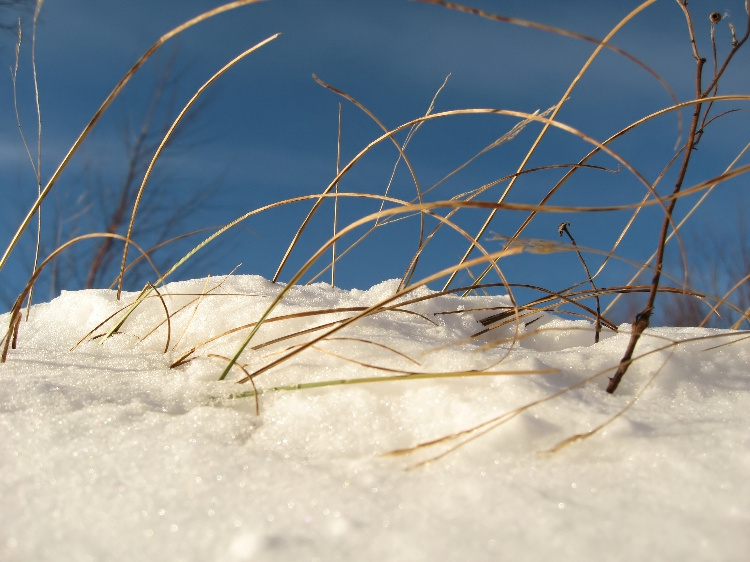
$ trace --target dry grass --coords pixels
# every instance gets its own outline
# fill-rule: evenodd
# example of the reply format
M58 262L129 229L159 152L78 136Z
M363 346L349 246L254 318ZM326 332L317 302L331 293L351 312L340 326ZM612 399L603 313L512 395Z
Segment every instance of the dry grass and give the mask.
M716 30L722 19L712 14L710 43L712 56L706 59L698 49L692 11L678 0L696 62L694 98L680 101L664 79L642 61L612 43L616 34L656 0L647 0L623 17L601 40L560 29L436 0L420 0L505 25L530 27L595 45L555 105L545 112L530 113L506 108L478 107L434 111L445 81L424 113L394 128L387 127L363 102L315 76L321 86L371 119L382 132L346 163L340 161L343 123L339 112L336 173L321 191L285 199L247 211L214 232L162 273L154 262L155 280L145 286L137 299L86 337L107 338L125 329L128 317L148 299L159 298L164 317L144 339L153 336L162 325L166 326L165 352L185 346L172 366L176 368L203 354L224 363L216 378L225 379L234 368L242 373L240 383L250 382L254 390L232 392L237 397L258 397L264 393L316 387L448 377L515 375L520 373L493 368L478 372L423 373L417 360L387 346L384 355L400 355L415 366L411 371L363 363L352 357L338 357L381 372L378 376L263 387L263 374L290 361L306 350L329 353L319 345L325 341L343 341L337 332L370 316L396 312L410 315L409 304L448 293L467 294L498 291L509 295L512 306L490 311L474 337L486 337L502 326L531 326L541 311L589 319L595 327L595 343L601 331L617 331L616 323L608 317L618 301L636 293L647 298L633 319L630 343L619 365L589 376L564 390L456 434L409 449L409 453L444 446L438 457L496 428L528 408L613 373L607 390L613 393L630 365L645 355L637 355L638 341L650 324L656 301L664 293L684 295L710 308L710 312L732 311L735 329L750 321L748 303L732 300L749 282L745 271L725 293L709 295L687 285L686 276L665 270L665 254L671 250L688 262L679 233L718 187L750 170L741 160L747 148L741 146L722 174L700 178L691 173L700 138L727 112L745 106L750 94L719 94L719 85L750 34L750 13L741 37L731 28L731 40L723 60L718 59ZM311 207L298 227L288 229L291 240L279 261L273 280L287 283L259 317L205 341L188 343L173 334L171 319L195 310L210 298L220 283L173 310L158 288L208 244L221 244L224 234L250 218L273 211L296 213L300 204ZM269 323L298 321L299 315L276 315L276 308L295 285L316 279L330 268L332 282L348 257L380 230L419 222L412 243L414 251L404 265L400 288L389 297L367 308L322 310L305 313L320 322L314 327L268 342L254 343L260 330ZM558 119L559 114L597 58L607 50L640 66L665 88L674 103L638 119L602 140L586 134L587 123L574 126ZM409 143L431 125L470 117L512 121L508 131L433 184L423 185L409 152ZM665 115L691 113L683 135L685 139L653 181L639 171L639 164L617 152L616 141L636 136ZM168 39L212 16L254 2L246 0L209 11L164 35L138 61L111 92L44 187L39 181L39 193L0 260L1 269L80 145L131 77ZM516 142L527 127L537 132L520 160L495 181L446 197L432 198L452 177L469 172L477 159L506 143ZM621 203L604 205L551 204L552 199L565 201L567 183L580 171L629 174L632 187ZM580 281L564 289L539 287L518 278L508 278L503 259L521 255L552 271L547 261L562 253L580 262ZM382 193L345 192L341 185L370 152L384 145L394 146L396 160L391 178ZM128 246L137 244L131 235L142 195L161 150L194 102L226 69L276 38L275 34L243 52L211 77L193 96L170 127L143 178L126 235L110 235L125 241L117 297L128 270ZM624 224L617 236L578 246L572 235L567 217L597 213ZM334 212L329 239L310 243L309 226L330 203L337 207L346 200L374 204L379 208L343 225L339 214ZM588 145L588 151L575 162L552 162L530 167L543 140L552 130ZM21 311L41 271L71 244L102 234L91 233L64 243L38 266L14 304L4 342L3 361L18 342ZM454 264L432 269L425 252L448 236L464 240L466 249ZM632 238L640 239L653 235L654 255L640 263L621 251ZM532 237L533 225L553 213L566 239ZM548 186L542 199L531 200L517 188L518 178L537 177ZM629 265L631 273L615 286L600 286L598 279L615 262ZM204 350L210 342L242 335L233 357L218 355ZM407 167L413 194L396 196L393 177L400 165ZM501 230L504 216L525 216L517 228L489 236L493 228ZM440 283L444 290L428 297L414 296L416 289ZM248 357L270 347L268 361L254 369ZM576 435L558 445L553 451L596 432L608 422L585 435ZM658 375L657 370L621 413L627 410ZM493 342L514 345L516 336L498 336ZM291 271L292 255L303 255L302 265ZM655 208L661 215L653 214L644 227L641 215ZM688 197L687 210L676 216L676 210ZM472 283L458 288L458 279L472 278ZM704 77L704 67L710 60L714 70ZM661 350L673 350L680 342L669 342ZM502 187L499 197L487 198L496 187ZM660 183L669 176L673 184L665 188ZM560 178L549 183L550 174L560 172ZM146 260L152 251L138 248ZM543 375L541 371L527 371L524 375ZM375 259L363 250L362 260ZM380 347L377 342L356 342Z

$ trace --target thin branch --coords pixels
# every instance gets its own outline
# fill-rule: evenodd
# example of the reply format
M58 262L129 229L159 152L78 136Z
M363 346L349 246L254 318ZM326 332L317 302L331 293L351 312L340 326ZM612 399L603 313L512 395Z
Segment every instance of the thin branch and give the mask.
M564 222L559 226L558 231L560 236L566 234L569 238L582 264L588 280L592 287L596 305L595 335L594 340L595 344L599 342L602 323L600 301L598 291L584 259L573 237L568 228L571 224L568 222Z

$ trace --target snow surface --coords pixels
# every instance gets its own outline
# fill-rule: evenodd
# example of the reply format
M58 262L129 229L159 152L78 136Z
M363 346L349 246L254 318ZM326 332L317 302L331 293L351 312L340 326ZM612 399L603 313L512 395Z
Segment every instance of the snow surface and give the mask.
M492 308L508 303L501 297L441 296L364 318L254 379L259 389L318 381L394 375L365 365L412 372L444 372L483 369L511 372L555 369L555 374L516 374L410 380L268 392L261 395L259 416L252 397L229 399L231 393L250 390L238 368L230 380L217 380L227 362L212 355L233 356L249 328L196 349L191 362L170 370L170 364L190 348L229 329L254 322L282 288L254 275L173 283L160 290L172 316L168 353L164 308L159 298L148 299L112 339L89 339L71 352L69 348L122 306L110 290L67 292L50 303L35 305L6 364L0 366L0 425L3 435L0 462L0 560L588 560L750 560L750 341L747 333L668 328L650 329L636 353L657 350L634 363L614 396L603 390L629 339L626 324L594 346L591 324L547 315L529 325L509 325L470 340ZM343 291L323 284L292 288L271 317L313 310L370 306L392 295L398 284L391 280L366 291ZM285 319L264 324L242 357L249 373L323 332L310 332L251 351L252 346L356 314L350 311ZM477 431L400 456L387 453L465 430L558 392L601 371L600 377L524 411L479 436ZM593 436L546 454L564 439L593 429L627 406L655 374L659 373L631 408ZM415 467L471 436L467 444L430 463ZM670 342L712 336L661 349ZM209 292L202 300L187 295Z

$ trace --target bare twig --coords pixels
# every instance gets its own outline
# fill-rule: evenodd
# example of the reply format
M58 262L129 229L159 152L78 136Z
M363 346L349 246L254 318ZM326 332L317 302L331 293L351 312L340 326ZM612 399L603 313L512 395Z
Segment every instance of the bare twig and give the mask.
M597 288L593 280L586 263L573 237L568 228L571 224L568 222L563 222L558 229L559 235L562 237L564 233L568 236L582 264L588 280L592 287L596 305L596 310L595 331L594 342L598 343L600 338L601 328L601 314L600 301Z
M677 0L684 14L696 65L695 78L696 103L694 107L686 145L680 170L662 224L656 256L655 268L648 299L645 308L636 315L630 340L620 363L606 389L609 394L615 391L629 367L634 349L641 335L649 325L659 287L663 265L666 243L674 209L689 167L694 148L700 137L699 125L705 100L717 85L729 62L750 35L750 14L748 14L748 25L746 34L741 40L734 43L721 68L716 72L708 88L702 89L702 73L706 60L699 54L691 16L686 0Z

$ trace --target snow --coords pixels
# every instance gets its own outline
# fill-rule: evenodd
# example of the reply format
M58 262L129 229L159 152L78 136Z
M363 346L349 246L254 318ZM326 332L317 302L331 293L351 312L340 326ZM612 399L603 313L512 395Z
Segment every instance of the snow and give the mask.
M637 359L614 396L603 390L627 343L629 326L606 332L595 346L590 323L547 314L527 326L510 324L473 339L483 320L509 301L504 297L440 295L363 318L257 376L257 389L345 379L398 376L398 372L467 373L462 377L434 377L263 392L256 415L254 397L228 398L253 387L235 383L245 375L235 368L224 382L217 380L227 363L251 328L202 344L228 330L255 322L283 288L257 276L170 283L139 307L112 338L88 338L70 351L87 333L124 306L110 290L68 291L50 303L35 305L20 329L18 347L0 367L0 426L4 437L0 457L0 560L7 560L538 560L747 560L750 553L750 340L747 333L701 329L651 328L637 349ZM364 291L345 291L322 284L291 288L270 317L288 317L262 325L240 360L251 373L325 332L294 333L354 316L358 310L295 316L299 312L369 307L392 296L398 284L391 280ZM469 429L494 419L485 429L397 456L390 453ZM594 435L549 452L563 440L596 428L632 403L631 407ZM193 360L171 369L170 364L196 345ZM510 416L502 416L580 383L577 387ZM173 314L167 346L164 305ZM490 370L499 374L468 376L470 370ZM404 298L431 296L424 287Z

